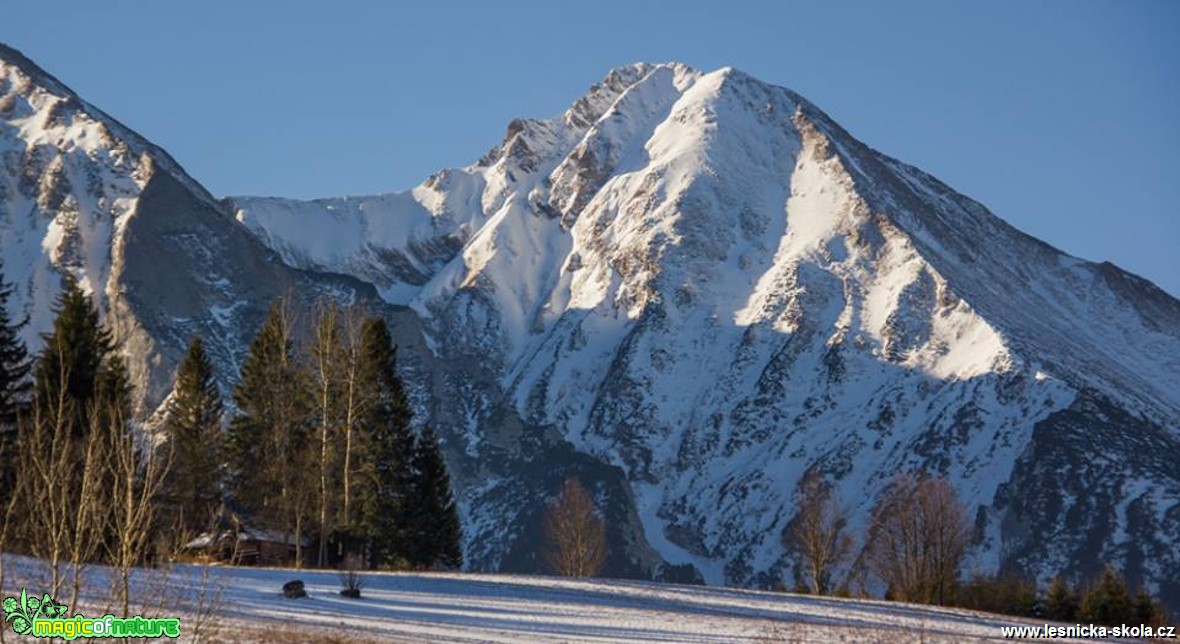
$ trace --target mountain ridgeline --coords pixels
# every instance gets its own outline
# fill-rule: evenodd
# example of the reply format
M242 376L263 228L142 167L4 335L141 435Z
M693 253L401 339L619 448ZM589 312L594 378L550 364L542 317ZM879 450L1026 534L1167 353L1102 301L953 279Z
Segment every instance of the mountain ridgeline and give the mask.
M287 293L305 304L326 296L360 303L389 320L416 421L436 428L459 496L469 569L538 571L543 507L569 476L579 476L598 498L608 530L607 574L771 587L789 578L796 563L782 548L805 480L823 480L859 535L898 472L925 472L947 480L972 513L971 568L1035 574L1043 582L1064 569L1092 578L1108 563L1175 605L1180 604L1180 302L1142 278L1070 256L1022 233L936 179L860 143L805 98L728 68L705 73L675 63L617 68L555 119L514 119L503 141L469 167L442 170L409 192L309 201L248 197L214 198L164 152L85 101L14 50L0 47L0 255L13 288L10 316L31 319L24 340L36 351L66 273L94 298L127 359L138 416L147 420L163 405L190 337L200 335L217 374L236 374L272 300Z

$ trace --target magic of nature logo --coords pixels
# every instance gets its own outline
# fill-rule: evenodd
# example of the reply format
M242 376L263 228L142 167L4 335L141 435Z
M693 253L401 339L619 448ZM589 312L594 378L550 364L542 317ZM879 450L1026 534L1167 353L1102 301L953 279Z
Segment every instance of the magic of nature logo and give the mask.
M3 598L2 605L6 621L18 635L71 640L79 638L144 638L159 637L178 638L180 633L180 618L145 618L141 616L117 617L109 614L101 617L91 618L78 614L66 618L67 606L54 601L47 592L40 599L35 595L30 596L26 588L22 588L20 596Z

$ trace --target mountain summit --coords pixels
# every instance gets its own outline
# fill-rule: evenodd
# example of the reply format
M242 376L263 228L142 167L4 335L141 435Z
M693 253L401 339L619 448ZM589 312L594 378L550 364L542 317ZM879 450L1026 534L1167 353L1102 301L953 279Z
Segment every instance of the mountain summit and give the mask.
M503 140L471 167L443 170L407 193L310 201L245 197L210 203L179 177L175 183L205 209L189 219L241 244L235 251L202 242L174 277L132 266L138 255L157 257L171 236L133 237L115 222L84 246L111 258L108 269L63 260L42 222L63 216L61 206L0 199L5 264L42 262L38 280L23 284L23 305L37 311L53 298L50 275L67 270L112 284L102 271L125 276L114 284L221 284L239 294L180 313L159 302L150 323L136 309L121 314L155 343L172 347L187 332L208 331L228 377L258 316L227 318L235 301L253 312L281 282L305 284L308 292L332 292L332 280L378 303L396 323L419 417L439 428L464 501L467 559L478 569L534 569L542 504L571 473L592 484L607 508L613 574L768 586L788 577L792 564L779 539L793 517L802 478L821 475L860 528L896 472L922 470L948 479L975 514L974 566L1051 576L1064 569L1092 572L1111 562L1176 604L1180 587L1180 303L1150 283L1113 266L1078 260L1020 232L938 180L860 143L804 98L730 68L705 73L677 63L617 68L555 119L514 119ZM60 139L40 139L26 124L51 108L13 109L35 90L59 98L61 84L15 79L22 67L9 61L0 97L7 194L53 173L29 151L48 144L58 156L71 154ZM143 367L165 383L178 354L165 352ZM71 182L75 202L96 203L88 182ZM114 167L109 176L134 184L135 168ZM219 277L226 252L242 266ZM114 129L108 151L133 136ZM165 207L154 216L170 227L175 217ZM157 390L143 401L146 411L166 393ZM108 286L111 301L132 297ZM168 316L202 325L168 324Z

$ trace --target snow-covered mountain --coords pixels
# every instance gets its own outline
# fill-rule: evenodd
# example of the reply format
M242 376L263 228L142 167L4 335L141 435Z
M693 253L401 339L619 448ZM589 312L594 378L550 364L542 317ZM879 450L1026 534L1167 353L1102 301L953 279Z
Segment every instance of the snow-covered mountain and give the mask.
M91 293L127 355L140 415L148 416L171 390L172 374L193 333L205 337L223 373L235 373L243 351L275 296L288 291L299 293L372 291L356 281L335 276L314 276L291 268L234 221L232 213L189 176L168 154L85 101L18 52L0 44L0 254L6 279L17 286L11 304L15 318L30 317L23 338L35 350L41 346L40 335L50 329L63 274L72 275L86 292Z
M1091 571L1112 562L1177 604L1180 595L1180 303L1148 282L1112 266L1075 259L1018 231L936 179L862 145L801 96L727 68L706 74L675 63L617 68L556 119L512 121L504 140L473 166L441 171L410 192L304 202L243 196L217 203L163 154L47 78L19 84L26 62L4 49L6 83L0 104L5 131L3 248L6 265L33 265L20 306L46 311L54 271L70 270L106 287L109 301L136 300L133 286L164 295L173 280L209 290L208 297L152 302L154 318L130 309L127 326L171 351L156 360L133 343L127 347L163 387L145 398L145 410L162 398L181 337L198 330L219 339L227 371L241 355L265 298L295 283L319 294L335 283L355 296L372 284L394 320L419 413L439 427L462 494L468 559L475 569L535 569L541 505L568 473L595 485L611 526L614 573L756 585L771 584L789 572L780 537L791 519L801 477L816 471L830 480L857 527L863 527L875 499L898 471L922 469L947 477L976 514L975 566L1050 575L1067 568ZM189 239L128 234L138 218L176 227L169 207L138 217L152 182L135 183L142 166L194 204L180 220L233 240L234 250ZM113 179L101 182L105 202L72 174L72 207L17 188L28 174L44 185L53 172L34 158L38 144ZM104 124L112 140L153 162L111 166L116 143L96 145L77 124L45 136L63 94L75 101L72 113ZM90 222L77 246L106 261L71 262L50 227L61 218ZM176 271L159 271L167 242L188 254ZM241 300L251 316L229 319ZM115 193L138 205L112 208Z

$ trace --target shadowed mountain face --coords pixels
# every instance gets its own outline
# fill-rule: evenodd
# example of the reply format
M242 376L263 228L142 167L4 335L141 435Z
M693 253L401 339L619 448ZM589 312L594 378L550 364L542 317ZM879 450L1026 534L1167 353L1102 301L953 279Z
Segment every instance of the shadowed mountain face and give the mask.
M477 569L535 570L541 505L571 473L594 485L609 521L613 573L767 586L790 572L779 538L793 516L799 481L812 472L824 476L861 530L877 497L898 471L922 470L948 478L977 517L972 566L1052 575L1064 569L1089 574L1112 562L1176 603L1180 593L1180 303L1148 282L1111 266L1075 259L1018 231L925 173L863 146L804 98L727 68L706 74L679 64L617 68L556 119L512 121L505 139L473 166L441 171L410 192L309 202L243 197L216 202L162 152L81 100L11 50L0 50L0 250L21 294L14 305L32 314L29 340L48 326L59 274L69 270L97 294L132 360L145 416L167 395L171 371L190 333L207 337L228 385L270 297L293 288L305 301L322 294L364 298L394 321L419 418L439 427L462 496L468 560Z

